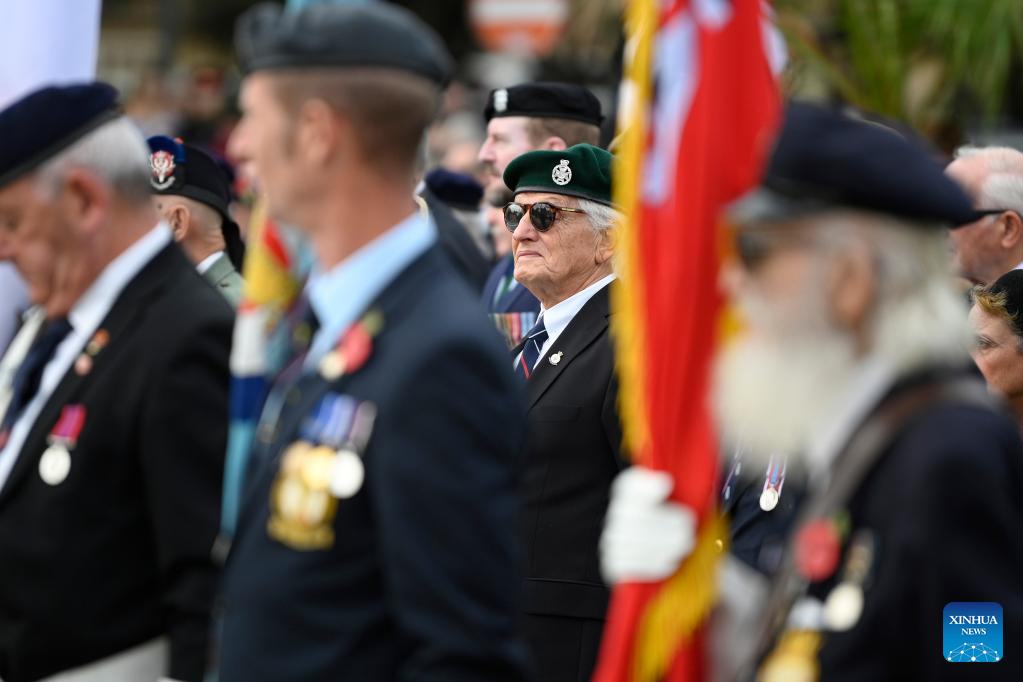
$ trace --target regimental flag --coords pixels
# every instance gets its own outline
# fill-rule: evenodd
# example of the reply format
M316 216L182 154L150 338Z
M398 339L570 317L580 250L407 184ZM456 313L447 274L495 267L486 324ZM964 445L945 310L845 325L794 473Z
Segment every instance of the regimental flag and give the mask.
M768 20L769 6L760 0L632 0L626 14L628 38L619 120L620 146L614 169L615 199L627 215L619 240L621 287L614 299L613 331L617 344L621 407L626 449L637 463L672 473L676 484L671 498L696 510L699 520L696 548L674 576L661 583L623 584L615 588L595 679L599 682L695 681L707 678L703 648L705 621L715 598L714 576L719 554L714 542L726 533L716 509L717 443L708 402L712 361L719 342L723 301L717 286L723 234L720 225L721 208L757 184L780 116L780 98L775 77L784 52Z

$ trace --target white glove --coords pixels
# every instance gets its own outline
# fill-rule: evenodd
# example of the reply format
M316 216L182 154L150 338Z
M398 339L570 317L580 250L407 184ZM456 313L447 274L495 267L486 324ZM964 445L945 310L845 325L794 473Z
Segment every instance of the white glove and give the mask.
M674 484L671 474L634 465L618 475L611 488L611 496L600 545L601 570L606 583L659 581L672 575L691 552L695 543L696 517L690 508L667 500Z

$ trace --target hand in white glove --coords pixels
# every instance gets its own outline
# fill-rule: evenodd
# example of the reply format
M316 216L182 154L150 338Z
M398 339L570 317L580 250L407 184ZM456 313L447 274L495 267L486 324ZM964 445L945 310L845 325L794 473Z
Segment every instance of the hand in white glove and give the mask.
M675 482L670 474L634 465L617 476L612 486L610 501L600 545L601 570L606 583L659 581L672 575L693 549L695 542L696 516L690 508L667 500Z

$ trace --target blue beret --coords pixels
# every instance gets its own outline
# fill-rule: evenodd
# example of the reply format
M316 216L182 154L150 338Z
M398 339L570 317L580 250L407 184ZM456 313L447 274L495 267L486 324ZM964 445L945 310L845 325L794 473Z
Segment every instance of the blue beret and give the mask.
M445 86L453 73L453 61L438 35L409 10L391 4L374 2L363 5L312 4L295 11L285 11L277 4L265 3L253 7L240 17L236 26L235 41L239 58L245 71L319 67L379 67L407 71Z
M483 186L471 176L441 168L436 168L428 173L424 179L426 186L444 203L456 208L477 209L483 196Z
M90 83L46 87L33 92L0 111L0 166L0 186L8 184L28 173L94 129L120 115L117 105L117 91L106 83L94 82Z
M733 208L733 215L739 222L781 220L838 207L860 209L893 215L914 221L959 226L977 219L970 200L958 185L944 174L942 165L922 146L887 127L857 119L812 104L792 102L788 107L785 120L760 188L740 200Z

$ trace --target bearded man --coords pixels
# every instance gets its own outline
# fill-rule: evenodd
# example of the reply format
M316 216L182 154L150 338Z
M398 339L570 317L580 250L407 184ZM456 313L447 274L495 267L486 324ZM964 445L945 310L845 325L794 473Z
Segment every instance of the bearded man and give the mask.
M997 609L998 628L1023 628L1023 547L1017 531L1023 520L1023 452L1013 421L986 397L980 382L968 368L969 331L964 308L949 267L946 227L968 223L973 217L969 200L922 149L888 130L806 105L791 105L762 185L733 208L739 262L729 278L733 296L747 319L746 332L722 355L715 388L715 408L726 445L741 435L751 462L760 467L775 453L790 453L789 465L805 472L808 493L795 516L764 606L745 622L755 625L750 636L729 638L737 670L717 670L722 678L771 680L962 679L950 662L966 657L997 661L999 679L1019 679L1023 658L1003 662L996 635L938 641L953 602L982 602L975 610ZM653 546L652 520L687 514L635 485L618 486L610 509L604 544L605 566L616 566L615 556L628 550L620 538L626 521ZM722 589L724 605L749 600L761 578L749 573ZM659 536L669 552L683 555L692 537ZM628 477L664 476L636 469ZM726 560L723 578L736 575ZM670 573L680 561L661 562Z

